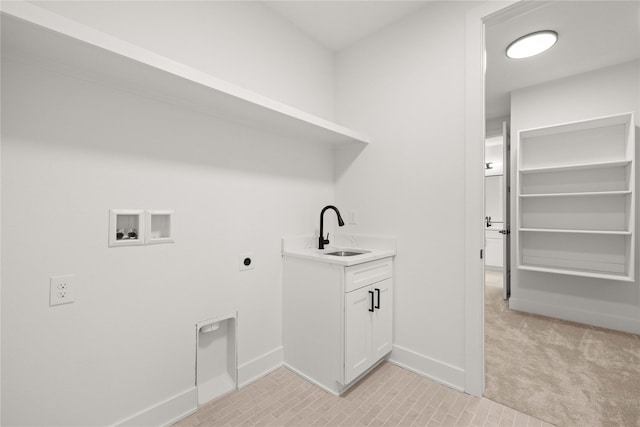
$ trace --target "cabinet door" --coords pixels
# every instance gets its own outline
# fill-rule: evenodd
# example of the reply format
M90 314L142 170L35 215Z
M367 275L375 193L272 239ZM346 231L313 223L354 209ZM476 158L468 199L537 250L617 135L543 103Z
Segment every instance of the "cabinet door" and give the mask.
M370 286L374 293L374 312L370 313L372 317L372 362L375 362L391 351L392 345L392 321L393 317L392 310L393 305L392 290L392 279L387 279Z
M344 382L346 385L371 366L371 315L372 314L374 293L372 287L368 286L345 294L345 365Z

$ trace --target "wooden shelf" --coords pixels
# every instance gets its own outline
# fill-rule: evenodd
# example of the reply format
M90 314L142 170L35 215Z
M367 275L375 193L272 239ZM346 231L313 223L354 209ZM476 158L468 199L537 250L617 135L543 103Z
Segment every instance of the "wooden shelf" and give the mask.
M25 2L1 2L2 16L2 55L6 58L13 58L120 90L198 111L247 126L301 140L337 145L348 144L366 144L370 142L369 138L355 131L221 80L215 77L106 34Z
M603 196L614 196L629 195L633 193L630 191L601 191L597 192L582 192L560 193L549 193L527 194L520 194L519 197L524 198L537 198L560 197L580 197Z
M555 172L590 169L611 168L628 166L631 162L631 160L621 160L617 161L598 162L588 163L567 164L565 165L542 167L532 168L524 168L520 170L520 173L525 174L550 173Z
M591 234L614 235L629 235L633 234L629 231L623 231L601 230L596 230L588 229L590 230L578 229L560 229L538 228L520 228L519 231L524 232L552 233L558 233L581 234Z

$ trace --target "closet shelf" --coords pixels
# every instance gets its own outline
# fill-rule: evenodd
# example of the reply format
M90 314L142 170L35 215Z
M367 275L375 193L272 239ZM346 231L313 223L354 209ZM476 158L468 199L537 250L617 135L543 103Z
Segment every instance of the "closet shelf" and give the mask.
M561 165L542 167L530 168L521 168L519 172L522 174L527 174L548 173L566 171L588 169L610 168L628 166L631 162L631 160L620 160L616 161L599 162L587 163L581 163Z
M369 144L369 138L355 131L242 88L190 67L28 3L24 2L1 2L2 55L120 90L201 112L254 128L301 140L337 145L350 144Z
M558 274L576 276L587 277L599 279L632 282L635 280L625 275L593 272L588 270L579 270L560 268L553 268L524 265L520 264L517 268L520 270L551 273Z
M600 191L596 192L582 192L560 193L542 193L524 194L520 194L519 197L524 198L539 198L562 197L579 197L602 196L612 196L629 195L633 193L630 191Z
M633 113L623 113L608 116L591 118L577 121L562 123L550 126L545 126L521 130L520 132L525 134L530 138L535 138L570 134L585 131L590 131L618 125L628 125Z
M516 261L519 269L524 270L623 281L633 281L635 274L635 124L633 112L519 131L516 150L518 170L516 216Z
M586 229L561 229L539 228L519 228L519 231L524 232L552 233L558 233L581 234L591 234L614 235L622 235L624 236L633 234L629 231L604 230Z

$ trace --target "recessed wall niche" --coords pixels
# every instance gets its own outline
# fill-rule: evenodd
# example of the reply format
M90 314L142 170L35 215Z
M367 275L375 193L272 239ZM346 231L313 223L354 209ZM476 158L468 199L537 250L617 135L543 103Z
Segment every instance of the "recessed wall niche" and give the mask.
M170 243L174 242L172 231L172 217L173 211L169 210L148 210L147 213L146 223L147 227L146 236L146 243L149 244Z
M144 210L117 209L110 209L109 234L109 247L140 245L144 244Z
M172 231L172 210L144 210L122 209L110 209L109 234L109 247L169 243L174 242Z

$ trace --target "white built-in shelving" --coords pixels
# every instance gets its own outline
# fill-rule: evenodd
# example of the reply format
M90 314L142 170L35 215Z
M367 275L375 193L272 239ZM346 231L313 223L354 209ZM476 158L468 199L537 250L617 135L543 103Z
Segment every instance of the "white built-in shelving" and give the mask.
M635 151L634 118L632 112L617 115L520 131L518 137L517 227L518 232L517 260L519 269L523 270L624 281L634 281L635 223Z
M525 198L555 197L566 197L579 196L583 197L588 196L605 196L609 195L613 196L620 195L626 195L631 194L631 191L601 191L597 192L578 192L556 193L548 193L526 194L521 194L520 197Z
M631 231L618 231L604 230L588 229L590 230L582 229L560 229L538 228L520 228L520 232L527 232L550 233L558 233L585 234L599 234L622 235L631 235Z
M13 58L120 90L191 109L225 119L239 124L301 140L336 145L369 143L369 138L355 131L232 84L193 68L26 2L18 1L3 1L1 5L2 59Z

